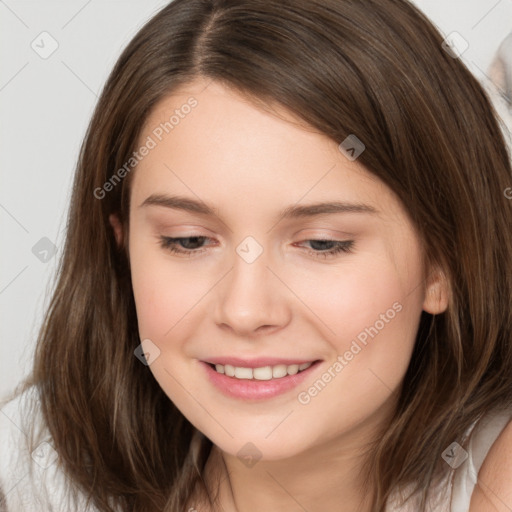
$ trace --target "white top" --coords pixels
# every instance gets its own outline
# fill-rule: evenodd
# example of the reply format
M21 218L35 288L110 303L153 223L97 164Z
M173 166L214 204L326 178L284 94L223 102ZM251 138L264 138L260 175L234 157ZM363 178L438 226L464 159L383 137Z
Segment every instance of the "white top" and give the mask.
M0 408L0 512L70 512L74 511L97 512L95 508L85 506L84 496L78 498L77 505L72 501L70 493L71 486L67 484L65 475L60 469L58 463L58 455L52 446L51 438L44 425L39 405L39 397L37 388L33 387ZM41 440L32 451L29 442L32 437Z
M468 512L473 491L477 481L479 471L488 452L495 441L506 426L512 419L512 408L507 411L495 411L486 415L479 421L475 421L465 433L463 438L467 439L470 434L468 445L465 449L453 442L443 453L443 458L450 467L442 481L438 483L437 488L432 492L426 508L426 512ZM409 489L403 495L395 491L389 502L385 512L417 512L420 499L416 497L403 504L403 498Z
M51 439L41 427L42 420L36 388L32 388L8 403L0 411L0 486L5 498L0 500L0 512L70 512L76 510L82 512L96 512L95 507L86 507L84 497L78 497L78 506L74 505L69 492L70 487L58 463L58 454L53 450ZM435 495L436 503L429 503L427 510L434 512L467 512L479 470L488 451L507 423L512 420L512 411L505 413L496 413L488 415L478 422L474 422L466 434L474 430L467 448L468 456L464 462L451 470ZM400 496L396 492L388 507L386 512L416 512L417 508L412 500L404 507L400 505ZM42 441L32 452L27 442L35 428L34 434L41 435Z

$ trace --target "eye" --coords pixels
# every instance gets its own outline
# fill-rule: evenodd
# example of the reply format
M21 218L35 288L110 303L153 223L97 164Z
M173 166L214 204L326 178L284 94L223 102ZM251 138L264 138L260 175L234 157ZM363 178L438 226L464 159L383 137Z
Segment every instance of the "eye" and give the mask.
M160 238L160 243L161 247L168 250L172 253L185 255L192 256L192 254L202 253L206 249L197 250L197 246L203 244L201 243L210 238L203 236L179 237L174 238L162 236Z
M311 254L316 257L326 258L341 253L351 253L353 248L354 242L353 240L341 241L326 239L321 239L319 240L306 240L301 243L308 242L313 248L316 244L317 247L320 246L320 250L307 250L308 254ZM325 245L330 246L326 249Z
M207 251L204 247L204 242L211 239L205 236L175 237L170 237L160 236L160 246L172 253L190 256ZM351 253L353 248L354 240L341 241L325 239L316 240L312 239L306 240L300 243L309 243L313 248L306 251L309 254L316 257L326 258L341 253Z

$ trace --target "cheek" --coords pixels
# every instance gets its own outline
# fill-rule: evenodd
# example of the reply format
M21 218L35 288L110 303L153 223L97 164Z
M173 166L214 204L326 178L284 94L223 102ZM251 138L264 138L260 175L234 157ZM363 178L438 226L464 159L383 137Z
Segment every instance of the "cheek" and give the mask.
M361 259L351 269L345 269L335 278L327 274L309 288L310 308L319 313L325 326L324 333L333 350L322 372L298 390L297 400L303 409L304 417L315 423L314 418L324 418L317 421L324 425L326 435L334 435L341 430L350 428L379 409L399 386L407 370L413 349L422 309L421 271L414 254L395 265L396 259L368 260ZM326 410L330 412L331 420L324 423Z
M310 313L310 319L321 328L322 334L340 353L349 349L351 341L358 338L363 342L378 330L378 336L383 337L386 332L394 339L401 332L407 332L409 336L401 336L402 342L407 342L411 333L409 328L414 328L419 316L423 299L422 294L420 266L413 261L397 266L405 271L397 270L396 260L384 257L377 259L375 253L361 256L336 267L317 268L309 275L304 273L301 280L289 274L287 282L292 283L297 295L303 299Z
M287 435L299 440L307 430L312 437L320 433L324 441L336 438L342 432L349 432L364 423L378 412L385 410L395 402L394 394L399 387L407 370L414 345L415 336L419 317L416 309L409 304L395 303L385 320L374 320L374 315L369 316L372 320L356 326L348 316L344 315L347 335L341 334L333 344L335 352L319 373L297 390L296 401L298 409L295 417L296 423L289 426L296 431L292 433L288 430L278 441L285 443ZM340 318L339 327L344 327Z
M158 340L163 340L179 323L181 327L187 323L190 311L208 289L209 278L203 271L192 274L183 270L186 262L179 265L170 261L166 256L165 250L153 247L148 248L148 243L145 244L135 238L131 244L131 269L132 283L138 319L139 331L142 337ZM159 242L152 241L153 246Z

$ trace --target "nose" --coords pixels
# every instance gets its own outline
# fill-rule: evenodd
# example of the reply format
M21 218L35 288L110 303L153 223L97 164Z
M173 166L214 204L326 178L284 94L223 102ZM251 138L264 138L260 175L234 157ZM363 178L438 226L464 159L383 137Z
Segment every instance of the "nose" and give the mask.
M265 250L256 260L250 263L246 261L235 252L233 260L233 267L219 285L216 299L215 318L217 325L239 336L248 337L271 333L285 327L290 320L291 313L288 301L291 295L284 284L276 275L276 270L269 268Z

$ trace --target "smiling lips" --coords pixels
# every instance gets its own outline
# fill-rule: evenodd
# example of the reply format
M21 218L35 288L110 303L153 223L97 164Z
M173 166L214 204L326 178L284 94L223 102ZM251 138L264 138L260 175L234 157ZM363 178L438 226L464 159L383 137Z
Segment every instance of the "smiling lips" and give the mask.
M228 364L218 364L212 365L218 373L223 374L229 377L233 377L237 379L243 379L266 380L282 378L288 375L294 375L310 367L313 362L306 362L308 363L286 365L286 364L269 365L252 368L251 367L235 366Z
M224 358L214 358L200 361L210 382L224 394L230 397L245 400L266 400L292 390L305 380L321 361L320 360L294 359L260 358L249 360L239 358L228 357Z
M258 380L262 381L281 378L294 375L303 371L310 367L316 360L296 359L285 359L262 357L250 360L233 357L221 357L206 360L205 362L218 373L237 379L246 380Z

